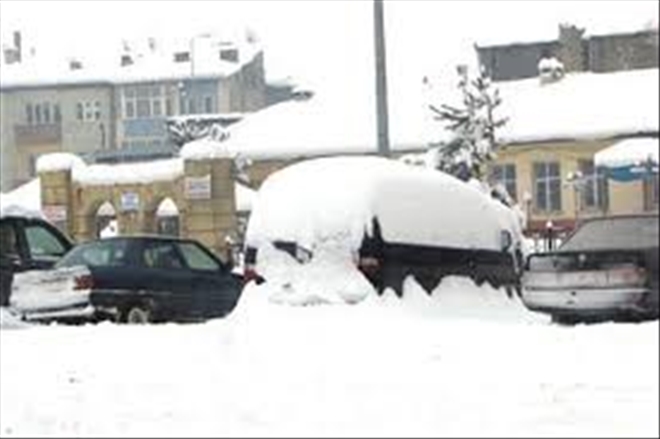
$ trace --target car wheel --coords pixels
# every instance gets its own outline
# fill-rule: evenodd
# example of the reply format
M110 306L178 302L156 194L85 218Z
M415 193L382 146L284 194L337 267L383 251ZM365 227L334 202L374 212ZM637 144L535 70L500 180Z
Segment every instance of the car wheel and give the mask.
M147 308L143 306L130 306L125 315L125 322L129 324L144 324L151 323L152 319L151 311Z

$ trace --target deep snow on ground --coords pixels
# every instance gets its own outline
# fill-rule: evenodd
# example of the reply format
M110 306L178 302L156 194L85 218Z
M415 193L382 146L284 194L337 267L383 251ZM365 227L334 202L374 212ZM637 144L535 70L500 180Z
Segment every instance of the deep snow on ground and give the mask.
M404 299L371 295L357 305L333 304L298 306L271 302L272 287L248 285L236 310L229 317L200 324L177 325L125 326L108 323L78 326L52 326L10 325L11 317L3 309L0 336L0 434L4 436L329 436L623 436L627 437L658 436L658 323L579 325L567 328L550 324L545 316L529 313L518 302L507 299L502 293L460 278L446 278L431 298L423 294L413 280L406 281Z

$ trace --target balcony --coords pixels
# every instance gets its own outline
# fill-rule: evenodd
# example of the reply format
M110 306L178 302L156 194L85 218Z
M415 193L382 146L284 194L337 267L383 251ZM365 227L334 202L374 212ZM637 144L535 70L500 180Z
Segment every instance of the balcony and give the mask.
M20 146L60 143L62 136L62 129L61 124L56 124L24 125L14 125L15 145Z

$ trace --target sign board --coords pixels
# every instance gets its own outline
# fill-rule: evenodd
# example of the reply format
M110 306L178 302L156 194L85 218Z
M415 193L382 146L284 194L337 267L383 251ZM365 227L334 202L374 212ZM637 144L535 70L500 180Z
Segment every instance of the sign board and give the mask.
M140 200L139 199L139 194L135 192L126 192L121 194L120 202L121 210L125 212L130 211L135 211L139 209Z
M44 214L48 220L54 223L67 221L67 209L65 205L45 205L42 209Z
M186 177L184 181L184 190L185 198L190 199L211 199L211 175L209 174L202 177Z

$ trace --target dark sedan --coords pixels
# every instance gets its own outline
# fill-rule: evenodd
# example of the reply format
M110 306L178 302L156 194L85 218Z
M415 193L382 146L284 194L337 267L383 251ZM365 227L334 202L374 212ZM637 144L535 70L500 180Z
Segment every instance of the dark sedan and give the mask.
M597 218L586 221L554 252L530 255L523 279L523 302L531 310L550 314L555 322L572 323L583 321L622 320L645 320L658 318L658 273L658 232L659 226L657 213L614 217Z
M123 236L92 241L76 246L58 262L53 270L38 272L28 272L17 275L13 286L10 306L28 320L111 320L132 323L197 321L224 316L231 312L237 304L242 287L241 279L206 248L194 240L155 236Z

